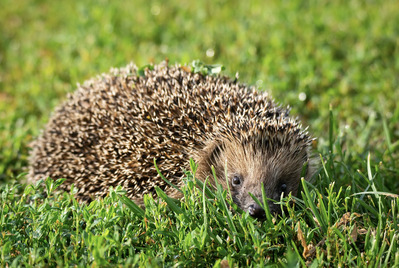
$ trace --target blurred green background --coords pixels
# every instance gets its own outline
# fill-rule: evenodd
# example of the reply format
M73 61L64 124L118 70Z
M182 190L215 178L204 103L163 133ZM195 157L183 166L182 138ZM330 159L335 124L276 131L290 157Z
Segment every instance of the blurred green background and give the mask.
M166 58L172 63L189 63L196 58L206 63L220 63L226 67L225 74L233 76L239 71L241 81L271 92L278 103L292 106L292 114L300 118L318 140L317 149L321 154L328 152L329 106L335 118L334 138L342 148L340 157L354 173L370 151L374 163L379 164L386 177L394 183L389 185L391 190L398 190L398 177L399 96L399 4L396 0L376 1L187 1L180 0L162 1L137 0L133 1L58 1L0 0L0 182L8 182L26 169L29 143L44 125L54 107L76 88L76 84L115 67L121 67L132 61L141 66L150 63L158 63Z

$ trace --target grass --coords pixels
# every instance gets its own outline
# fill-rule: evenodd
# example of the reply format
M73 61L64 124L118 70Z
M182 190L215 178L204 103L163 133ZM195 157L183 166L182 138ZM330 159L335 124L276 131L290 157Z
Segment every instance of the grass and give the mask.
M189 265L220 266L351 266L398 266L399 204L399 153L399 76L399 7L395 1L267 1L193 1L117 1L18 1L2 0L0 12L0 178L1 199L0 224L0 266L90 266L125 265L156 266ZM309 183L303 182L298 197L282 201L282 206L287 206L285 218L269 218L263 223L255 221L246 214L232 213L226 194L219 190L204 199L203 190L195 188L191 174L187 173L184 201L176 203L159 193L161 200L146 199L147 209L142 212L123 197L123 189L114 189L106 199L88 204L78 204L71 194L54 192L57 183L47 182L45 186L26 186L22 184L29 154L29 145L48 119L54 107L75 89L75 85L114 66L122 66L131 60L141 66L167 58L172 62L187 63L197 59L210 64L221 63L226 67L224 73L233 76L239 71L240 81L256 85L262 90L270 91L278 102L292 106L292 114L299 116L318 140L314 147L321 162L319 174Z

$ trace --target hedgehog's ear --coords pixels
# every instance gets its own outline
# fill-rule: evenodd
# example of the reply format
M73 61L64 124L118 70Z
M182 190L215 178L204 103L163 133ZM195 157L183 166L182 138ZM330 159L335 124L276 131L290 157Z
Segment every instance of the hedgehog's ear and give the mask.
M207 146L205 147L208 147L206 151L208 152L208 157L207 155L208 162L210 165L214 165L214 167L216 163L220 162L220 160L223 148L224 148L224 143L221 141L216 140L212 142Z
M225 144L221 141L217 140L212 140L207 143L204 146L197 156L198 167L197 174L198 174L203 177L204 180L207 176L212 176L212 170L211 168L213 165L216 171L221 168L216 166L220 163L220 159L222 156L223 149Z

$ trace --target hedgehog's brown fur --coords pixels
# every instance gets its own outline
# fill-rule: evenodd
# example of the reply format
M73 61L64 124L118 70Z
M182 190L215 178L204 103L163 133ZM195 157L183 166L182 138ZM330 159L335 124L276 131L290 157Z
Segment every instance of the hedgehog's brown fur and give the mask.
M181 185L181 177L191 156L199 165L197 175L202 180L211 175L210 166L214 166L221 183L226 187L224 172L226 165L230 181L235 176L240 176L240 185L230 185L234 201L242 208L251 212L253 201L248 191L261 199L261 181L265 186L266 192L271 198L279 199L281 184L286 184L287 190L296 193L303 164L310 160L310 145L312 140L296 121L288 117L289 111L276 105L267 94L258 92L226 77L194 74L187 67L169 66L164 63L154 66L153 70L146 69L144 76L137 75L138 69L133 64L121 69L113 69L110 73L86 82L57 109L44 131L34 144L30 160L29 180L34 181L49 176L54 179L67 178L61 188L68 190L73 182L78 190L77 196L85 200L106 195L110 186L122 185L131 199L141 202L144 194L155 194L154 186L158 186L170 195L178 197L178 193L161 179L154 168L154 158L167 178L176 185ZM308 170L307 178L313 173Z

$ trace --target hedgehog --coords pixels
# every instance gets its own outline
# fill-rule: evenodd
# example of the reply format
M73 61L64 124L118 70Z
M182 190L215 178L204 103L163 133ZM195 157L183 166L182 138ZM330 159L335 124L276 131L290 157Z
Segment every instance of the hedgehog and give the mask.
M196 176L201 182L207 179L211 185L215 186L212 168L224 190L229 187L233 202L244 211L257 218L264 218L265 212L253 199L249 193L262 200L262 182L268 198L276 200L291 193L296 196L301 177L310 178L314 172L312 163L311 150L313 139L296 119L289 116L290 109L276 104L269 94L260 92L254 87L248 86L226 76L195 73L189 66L171 65L165 62L142 69L132 63L122 69L113 68L110 72L85 82L56 109L45 128L32 146L28 178L29 183L48 177L53 179L66 178L60 188L69 192L72 184L77 188L77 199L88 201L106 196L110 187L122 186L126 191L127 197L142 205L144 194L155 195L155 188L159 187L171 197L181 198L181 193L164 181L155 169L154 159L166 178L174 185L182 186L185 173L189 168L189 159L193 159L198 165ZM281 207L270 200L268 204L271 212L278 212Z

